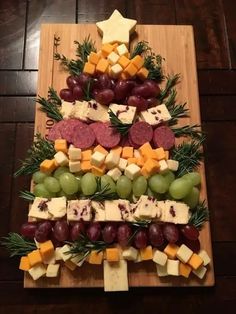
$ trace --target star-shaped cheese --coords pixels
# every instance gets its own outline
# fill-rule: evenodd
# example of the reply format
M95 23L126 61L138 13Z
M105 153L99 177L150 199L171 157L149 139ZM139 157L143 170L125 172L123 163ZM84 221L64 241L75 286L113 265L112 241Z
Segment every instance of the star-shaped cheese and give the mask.
M103 36L102 41L103 44L110 43L114 43L116 42L121 43L125 43L127 46L129 43L129 37L131 33L135 30L135 27L137 23L137 21L133 19L124 18L118 10L114 10L112 14L109 19L102 21L96 23L97 26L99 31Z

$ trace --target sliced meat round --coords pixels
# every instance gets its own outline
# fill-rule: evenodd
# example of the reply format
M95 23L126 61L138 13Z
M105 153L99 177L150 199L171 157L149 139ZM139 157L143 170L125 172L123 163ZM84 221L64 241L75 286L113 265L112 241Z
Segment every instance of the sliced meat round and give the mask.
M95 131L97 142L102 146L106 148L112 148L118 145L120 141L120 133L118 133L114 128L113 129L109 123L100 123L100 125L96 127L96 131Z
M172 130L167 126L159 126L161 127L157 127L154 131L153 138L153 143L155 147L162 147L166 150L168 150L172 148L174 146L175 142L175 136Z
M61 139L63 138L61 132L64 126L65 120L62 120L54 124L50 130L49 131L48 136L48 140L53 141L55 141L57 139Z
M131 127L129 131L129 137L131 144L132 144L137 147L139 147L143 145L144 143L149 142L152 140L153 135L153 131L152 127L148 123L143 121L139 121L139 122L134 123Z
M66 140L67 142L71 143L73 140L74 129L75 127L80 125L83 124L80 120L76 119L66 119L68 120L64 120L64 124L62 130L61 128L61 132L62 138Z
M86 124L82 122L79 122L81 123L74 127L73 132L72 144L77 148L86 149L90 147L94 144L95 140L95 135L92 129Z
M125 136L121 136L121 139L119 145L123 147L128 146L130 146L130 143L129 138L126 134Z

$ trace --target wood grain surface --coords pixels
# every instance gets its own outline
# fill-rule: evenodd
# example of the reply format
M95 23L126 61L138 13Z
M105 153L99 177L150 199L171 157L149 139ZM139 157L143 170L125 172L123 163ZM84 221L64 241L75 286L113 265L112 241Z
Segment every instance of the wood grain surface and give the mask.
M181 120L180 124L201 124L200 114L197 78L193 30L191 26L167 26L145 25L137 25L136 34L132 37L131 46L138 40L144 40L148 41L154 52L162 55L166 60L163 65L165 74L181 73L181 83L177 85L178 101L186 101L190 112L190 116ZM41 29L41 39L39 61L38 88L38 94L46 97L49 86L53 86L58 91L65 86L65 81L68 74L63 70L58 62L52 58L55 52L54 41L54 36L60 37L61 41L57 51L71 58L75 57L74 40L82 41L89 33L96 44L98 50L101 44L101 39L94 24L82 24L78 25L68 24L44 24ZM199 280L193 276L188 279L170 277L163 279L157 278L155 264L151 262L146 262L137 264L129 263L128 270L130 287L167 286L210 286L214 285L214 275L213 263L212 261L204 280ZM34 282L26 273L24 283L25 288L75 287L103 287L103 273L102 266L98 267L86 264L72 272L63 267L60 278L53 280L48 280L44 278ZM36 105L35 126L35 132L39 132L47 137L48 131L53 126L53 121L45 116ZM212 258L211 237L209 223L206 223L200 235L201 247L207 251ZM201 198L206 200L207 196L204 165L201 165L201 171L202 179Z

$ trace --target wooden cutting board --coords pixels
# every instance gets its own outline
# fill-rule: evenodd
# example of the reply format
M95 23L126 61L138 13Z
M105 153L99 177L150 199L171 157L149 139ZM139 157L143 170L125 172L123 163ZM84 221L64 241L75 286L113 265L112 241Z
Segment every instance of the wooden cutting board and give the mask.
M131 47L136 41L143 40L148 41L154 52L159 54L167 60L163 63L165 74L181 73L181 83L177 85L178 100L182 102L187 102L187 105L190 110L190 117L182 119L180 124L200 124L200 117L196 63L193 30L192 26L168 26L146 25L137 25L136 33L131 39ZM75 49L74 40L82 41L88 34L96 43L97 50L101 45L101 39L94 24L50 24L41 26L41 36L38 84L38 95L47 97L48 86L52 86L59 92L62 88L66 87L66 78L68 75L61 67L58 61L54 60L53 56L56 51L54 44L54 37L60 37L61 41L57 51L69 58L75 58ZM210 286L214 285L214 274L213 263L211 262L204 280L200 280L192 274L188 280L180 277L165 277L161 279L156 276L156 268L153 262L131 263L128 264L129 282L129 287L174 286ZM103 267L86 263L80 268L78 268L73 272L63 267L61 271L61 276L56 279L51 279L43 278L35 282L26 273L23 287L30 288L76 287L103 287ZM46 136L54 121L48 118L36 106L35 130ZM206 223L200 235L201 247L206 250L212 259L212 253L210 229L209 223ZM201 167L202 183L201 190L201 198L206 199L207 197L204 164Z

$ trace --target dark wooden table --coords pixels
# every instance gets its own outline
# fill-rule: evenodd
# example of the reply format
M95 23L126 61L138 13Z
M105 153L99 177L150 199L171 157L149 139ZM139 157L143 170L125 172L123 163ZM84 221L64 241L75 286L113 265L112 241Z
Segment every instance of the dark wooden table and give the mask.
M118 0L31 0L27 1L15 0L0 0L0 7L0 164L1 170L0 237L11 231L18 231L20 226L27 218L27 204L18 197L19 190L27 189L29 185L29 178L14 179L12 175L19 165L18 160L24 157L33 137L34 117L34 97L36 93L39 38L40 23L66 22L71 23L91 23L108 17L116 7L125 16L136 18L140 24L190 24L194 25L202 120L202 126L207 135L205 147L205 159L212 234L216 281L215 288L133 289L128 293L104 294L101 289L79 290L23 290L23 273L17 270L18 260L9 260L5 252L0 252L0 313L48 313L56 310L56 314L65 313L141 313L149 311L160 311L181 313L190 312L197 313L215 310L232 311L236 303L236 187L235 181L236 159L236 9L236 1L228 0Z

